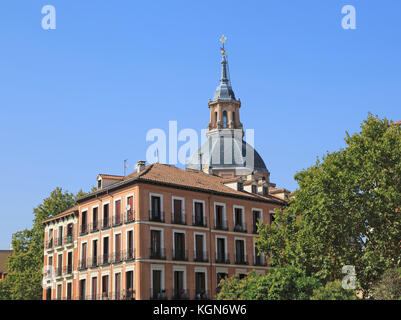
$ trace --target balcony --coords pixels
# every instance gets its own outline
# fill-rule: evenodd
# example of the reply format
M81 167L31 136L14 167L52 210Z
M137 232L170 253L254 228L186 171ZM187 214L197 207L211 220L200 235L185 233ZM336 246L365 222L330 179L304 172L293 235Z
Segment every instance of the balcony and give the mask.
M235 257L235 264L242 265L248 265L248 260L246 255L242 254L236 254Z
M97 256L92 256L90 259L90 268L95 268L99 266L100 258Z
M88 259L86 258L84 259L82 259L78 261L78 270L84 270L88 268Z
M215 262L218 263L226 264L230 264L229 255L230 254L223 255L225 254L218 254L217 252L216 257L216 258Z
M136 298L135 294L136 294L135 290L134 290L131 288L124 290L123 296L123 300L135 300Z
M67 245L73 244L74 238L73 234L71 233L69 234L67 234L64 238L64 244Z
M55 247L59 247L63 245L63 238L61 237L57 237L55 240Z
M97 300L109 300L113 297L113 293L111 292L105 292L107 291L103 292L97 295Z
M125 213L124 218L124 223L126 224L131 223L135 221L135 212L133 210L129 210Z
M113 255L113 258L112 263L115 264L121 263L123 260L123 258L122 251L115 251Z
M178 213L171 212L171 223L174 224L182 225L186 225L186 216L184 212Z
M150 210L149 213L149 219L150 221L159 222L165 222L164 219L164 212L160 211L156 211Z
M104 292L99 294L93 295L87 297L88 300L135 300L135 290L129 289L125 290L124 290L109 292Z
M88 232L88 225L86 224L81 224L80 233L81 236L86 235Z
M53 239L52 239L46 242L46 249L52 249L53 247Z
M197 300L209 300L209 294L207 290L195 289L195 294L194 299Z
M56 277L61 277L62 275L63 268L60 266L61 267L57 267L55 271L56 271Z
M123 222L121 214L119 215L117 215L113 216L112 222L113 226L114 227L119 226L123 224Z
M111 263L109 254L104 254L103 256L102 254L101 261L102 266L109 265Z
M265 266L267 265L265 260L264 257L259 255L260 256L255 256L254 259L254 265L257 266Z
M173 253L172 258L173 260L180 261L188 261L187 250L173 250L172 253Z
M246 224L235 224L234 227L234 232L238 232L247 233L247 231Z
M63 274L66 275L72 275L73 268L72 265L67 265L63 267Z
M189 298L188 290L186 289L174 289L173 300L188 300Z
M157 290L152 288L150 290L150 300L167 300L167 294L165 289L161 289Z
M193 226L203 227L207 227L206 218L202 216L195 216L193 219Z
M101 220L101 226L102 230L105 230L110 228L111 227L110 220L108 217L107 219L105 219Z
M208 262L207 252L205 251L195 250L194 253L194 261L197 262Z
M164 248L150 248L150 253L149 258L152 259L157 259L164 260L166 259L165 250Z
M94 221L96 222L92 222L91 225L91 230L90 228L91 233L93 233L99 231L99 226L98 221Z
M221 221L216 220L215 225L215 229L218 230L226 230L224 231L228 230L227 224L227 220L219 220Z
M131 248L132 249L127 249L124 253L124 261L130 261L135 260L135 249Z

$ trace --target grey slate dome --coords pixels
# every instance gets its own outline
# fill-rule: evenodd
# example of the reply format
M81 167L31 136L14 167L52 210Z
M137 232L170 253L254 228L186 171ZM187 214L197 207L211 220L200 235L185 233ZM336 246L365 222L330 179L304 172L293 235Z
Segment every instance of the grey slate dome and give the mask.
M186 166L188 169L199 170L206 166L212 167L213 170L226 169L235 169L240 171L244 174L248 174L254 171L265 172L269 172L263 160L257 151L249 144L243 140L230 136L216 136L209 136L208 141L203 144L192 156Z
M269 172L263 160L257 151L249 144L243 140L243 131L239 116L240 101L236 100L234 92L231 85L228 69L228 64L224 47L224 42L226 39L223 35L222 39L223 45L222 51L221 72L220 83L216 89L213 97L213 101L208 103L211 115L207 133L207 142L202 145L191 157L187 163L186 168L194 170L202 170L206 167L211 168L219 174L224 174L224 170L229 175L233 174L238 176L251 174L255 171L266 173L270 173Z

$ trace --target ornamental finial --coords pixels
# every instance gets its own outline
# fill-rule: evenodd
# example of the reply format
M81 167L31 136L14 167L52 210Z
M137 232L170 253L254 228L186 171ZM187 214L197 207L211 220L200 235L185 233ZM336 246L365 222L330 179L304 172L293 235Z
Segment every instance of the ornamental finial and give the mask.
M224 46L224 44L227 39L224 35L224 33L220 39L221 44L222 42L222 47L220 48L221 50L222 55L225 55L226 53Z

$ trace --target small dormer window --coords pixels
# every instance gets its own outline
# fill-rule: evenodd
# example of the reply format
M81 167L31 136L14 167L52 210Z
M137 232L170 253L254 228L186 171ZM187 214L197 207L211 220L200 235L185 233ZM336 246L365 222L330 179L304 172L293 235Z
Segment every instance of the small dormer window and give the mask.
M268 186L263 186L263 195L266 196L269 194Z
M243 186L244 188L243 183L244 182L237 182L237 190L239 191L243 191Z
M256 194L257 192L257 185L252 185L252 193Z

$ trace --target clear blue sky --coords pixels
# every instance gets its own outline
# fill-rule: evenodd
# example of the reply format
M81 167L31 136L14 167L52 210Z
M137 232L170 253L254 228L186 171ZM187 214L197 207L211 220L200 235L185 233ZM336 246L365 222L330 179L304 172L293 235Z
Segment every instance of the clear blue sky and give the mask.
M272 181L293 190L297 187L293 177L296 172L313 164L317 157L344 146L345 131L356 132L369 112L395 120L401 119L401 4L399 0L327 1L318 0L234 1L156 1L1 0L0 5L0 180L0 249L9 249L12 233L32 225L32 211L57 185L74 193L80 189L89 190L99 173L122 174L123 159L127 159L132 172L136 161L144 158L149 142L145 141L147 131L153 128L168 129L168 120L177 120L179 129L192 128L199 131L207 125L209 118L207 103L218 83L220 68L219 38L223 33L228 37L227 46L232 84L237 97L242 101L241 116L244 127L256 129L255 145L271 172ZM341 26L341 7L346 4L355 5L357 17L357 30L344 30ZM57 29L46 31L41 28L42 7L48 4L56 6Z

